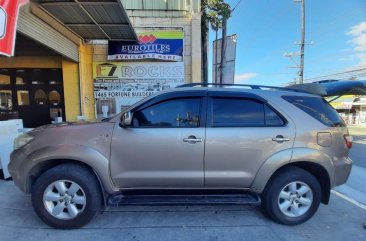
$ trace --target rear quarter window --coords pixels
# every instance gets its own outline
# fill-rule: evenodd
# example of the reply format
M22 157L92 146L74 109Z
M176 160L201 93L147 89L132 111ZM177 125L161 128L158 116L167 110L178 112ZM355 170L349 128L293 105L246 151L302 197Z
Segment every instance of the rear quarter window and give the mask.
M286 124L284 120L273 109L263 102L251 99L237 98L216 98L218 97L212 99L212 107L211 120L212 118L211 127L254 127L277 126L282 126Z
M282 98L300 109L322 123L327 126L336 127L342 127L346 125L334 108L324 99L319 97L297 96L282 96Z

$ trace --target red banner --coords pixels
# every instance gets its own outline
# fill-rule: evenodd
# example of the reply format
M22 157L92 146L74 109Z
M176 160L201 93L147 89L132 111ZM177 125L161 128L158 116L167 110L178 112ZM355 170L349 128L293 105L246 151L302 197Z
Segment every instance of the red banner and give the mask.
M16 34L17 18L20 6L28 2L28 0L0 0L0 53L9 57L14 55L15 39Z

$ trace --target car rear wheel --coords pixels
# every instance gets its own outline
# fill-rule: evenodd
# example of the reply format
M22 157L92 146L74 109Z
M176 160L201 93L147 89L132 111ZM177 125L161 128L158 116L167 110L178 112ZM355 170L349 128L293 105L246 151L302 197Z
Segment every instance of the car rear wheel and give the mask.
M82 166L73 164L63 164L52 168L42 174L36 181L32 189L32 202L34 209L39 217L47 224L55 228L68 229L77 228L82 226L89 222L95 215L100 208L102 203L102 198L99 183L93 172Z
M292 167L286 167L279 171L268 183L262 195L262 205L265 211L272 220L279 223L289 225L295 225L300 224L306 221L314 215L318 208L321 200L321 187L317 179L310 173L300 168L291 166Z

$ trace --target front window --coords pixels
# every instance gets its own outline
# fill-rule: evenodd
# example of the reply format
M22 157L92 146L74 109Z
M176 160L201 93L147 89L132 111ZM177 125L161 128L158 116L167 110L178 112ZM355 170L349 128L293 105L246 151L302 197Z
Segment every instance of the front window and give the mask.
M190 128L199 126L200 116L200 112L201 98L181 98L179 99L173 99L161 102L141 110L139 110L133 113L133 119L132 121L133 127L139 127L172 128Z

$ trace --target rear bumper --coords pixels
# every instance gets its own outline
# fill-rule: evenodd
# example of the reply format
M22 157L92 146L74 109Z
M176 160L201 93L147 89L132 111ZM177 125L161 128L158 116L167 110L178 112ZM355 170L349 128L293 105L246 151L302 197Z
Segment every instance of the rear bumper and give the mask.
M334 163L334 178L333 187L336 186L338 186L344 184L347 180L350 174L352 167L352 161L349 157L345 157L345 158L339 160L335 162Z

